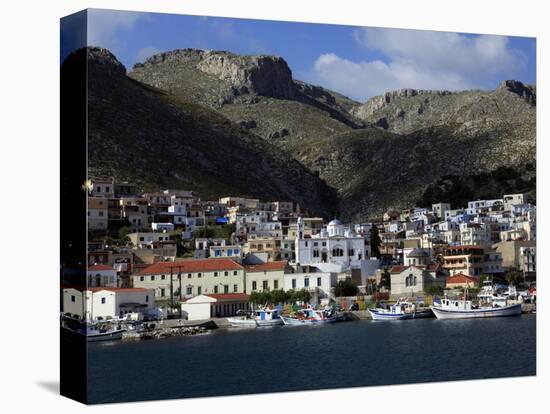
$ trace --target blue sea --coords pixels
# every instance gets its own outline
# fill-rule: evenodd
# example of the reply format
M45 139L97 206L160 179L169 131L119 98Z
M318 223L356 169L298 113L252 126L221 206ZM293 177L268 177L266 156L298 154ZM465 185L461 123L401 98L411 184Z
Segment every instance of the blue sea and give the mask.
M89 344L89 403L102 403L273 392L460 380L536 375L536 315L523 315L519 317L497 318L478 320L449 320L425 319L398 321L368 321L344 322L319 326L283 326L253 329L217 329L205 335L133 342L106 342Z

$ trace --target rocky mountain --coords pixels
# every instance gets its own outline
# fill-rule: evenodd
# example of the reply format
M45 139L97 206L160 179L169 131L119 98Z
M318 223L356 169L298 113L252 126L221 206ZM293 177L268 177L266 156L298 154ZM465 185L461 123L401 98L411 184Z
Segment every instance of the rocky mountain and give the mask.
M141 82L169 92L175 96L213 108L234 122L268 140L283 149L288 148L288 143L345 132L351 129L363 127L363 123L349 113L349 109L359 104L331 91L294 80L285 59L273 56L242 56L227 52L206 51L194 49L179 49L174 51L154 55L145 61L134 66L129 76Z
M65 71L70 69L73 61L87 59L88 75L88 140L89 174L93 177L111 176L118 180L134 181L144 190L164 188L180 188L197 190L204 198L215 198L226 195L238 195L256 197L266 200L279 199L295 201L315 214L330 216L336 203L336 191L298 162L257 136L242 128L214 110L141 83L127 76L125 68L109 51L99 48L80 49L67 58L63 64ZM284 93L285 89L266 85L269 90Z
M270 199L281 194L319 211L337 213L343 218L364 220L380 215L387 209L449 201L458 207L473 198L500 197L503 193L528 192L535 199L536 177L536 88L517 81L505 81L494 91L471 90L458 92L405 89L386 93L361 104L332 91L293 79L291 70L283 58L270 56L242 56L227 52L180 49L155 55L137 65L125 76L121 69L109 68L96 58L99 77L90 76L91 97L99 104L92 119L91 138L102 154L111 152L110 159L95 158L98 171L122 174L134 167L133 178L146 182L151 172L189 189L195 182L212 192L271 193ZM239 184L218 175L220 168L238 172ZM118 135L124 137L118 154L111 151ZM255 187L262 177L269 183L261 190ZM130 157L136 165L125 160L125 169L117 159ZM141 158L145 152L149 161L146 169ZM182 159L194 167L182 166ZM236 151L226 153L228 145ZM140 146L129 145L135 139Z

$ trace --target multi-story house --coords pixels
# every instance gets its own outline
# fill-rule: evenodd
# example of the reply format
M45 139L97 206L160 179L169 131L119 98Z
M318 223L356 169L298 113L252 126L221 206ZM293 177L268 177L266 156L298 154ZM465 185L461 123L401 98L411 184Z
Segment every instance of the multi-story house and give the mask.
M284 278L285 270L291 271L291 269L288 265L287 261L274 261L271 262L253 265L245 265L245 277L246 281L245 286L245 293L249 294L255 291L270 291L284 288Z
M88 197L88 230L97 230L106 231L108 228L108 199L103 197Z
M480 276L484 270L484 251L483 247L472 245L471 246L463 245L459 246L450 246L444 249L442 258L443 262L443 268L451 275L461 273L472 276Z
M168 262L158 262L146 267L138 273L132 276L134 287L154 289L156 301L170 301L179 300L203 294L234 293L245 293L245 271L241 265L230 259L218 258L220 259L197 259Z

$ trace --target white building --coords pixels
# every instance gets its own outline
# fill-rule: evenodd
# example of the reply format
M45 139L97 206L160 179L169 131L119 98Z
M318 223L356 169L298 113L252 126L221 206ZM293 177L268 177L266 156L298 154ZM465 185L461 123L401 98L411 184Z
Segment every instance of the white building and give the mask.
M118 287L118 279L116 270L111 266L100 264L95 264L88 267L87 272L87 287Z
M338 274L334 272L320 272L315 268L310 268L311 272L306 272L290 273L284 274L284 291L306 289L312 293L317 299L319 301L323 299L328 299L332 296L334 287L336 287L338 278Z
M351 230L345 228L343 224L337 219L333 220L318 234L313 235L309 238L304 238L304 230L302 217L297 220L298 232L295 242L295 261L301 265L321 263L338 263L350 265L366 258L371 255L364 237L355 235Z
M155 304L154 291L150 289L132 288L95 287L88 288L83 292L74 288L67 288L63 289L63 308L64 312L79 316L80 318L91 322L96 321L100 318L105 320L106 319L121 317L129 313L145 313L154 308Z
M218 318L232 316L236 315L239 310L247 311L250 307L249 302L249 295L241 293L235 294L218 294L198 295L185 301L181 305L182 316L190 320L207 320L216 317Z

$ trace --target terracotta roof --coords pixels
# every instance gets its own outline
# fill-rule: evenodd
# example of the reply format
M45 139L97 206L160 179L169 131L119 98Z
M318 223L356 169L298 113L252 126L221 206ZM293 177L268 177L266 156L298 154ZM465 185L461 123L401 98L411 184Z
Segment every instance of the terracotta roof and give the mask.
M400 273L409 267L410 266L397 265L392 267L389 272L392 273Z
M438 263L430 263L426 268L426 270L431 271L435 271L439 270L440 266L440 264Z
M271 271L284 270L287 264L287 261L276 261L272 262L269 262L260 264L252 265L245 265L246 270L251 272L266 271Z
M215 299L219 301L248 301L249 299L249 295L244 293L230 293L226 294L208 294L204 295Z
M454 275L447 278L446 283L449 284L470 283L477 283L477 279L474 277L460 273Z
M114 270L114 268L110 266L100 264L96 264L88 267L88 271L93 270L97 271L108 270Z
M155 289L139 288L126 288L104 287L89 287L85 288L76 286L64 286L61 288L66 289L73 289L78 290L80 291L85 290L93 292L96 292L104 290L108 291L126 293L141 292L148 291L152 291Z
M244 268L237 263L230 259L219 258L221 259L197 259L183 260L171 262L157 262L146 267L137 274L144 275L169 274L172 268L172 273L185 272L197 272L223 270L240 270Z
M426 267L422 265L418 266L416 265L406 266L402 265L398 265L392 267L389 272L392 273L400 273L409 268L416 268L422 270L424 270Z

